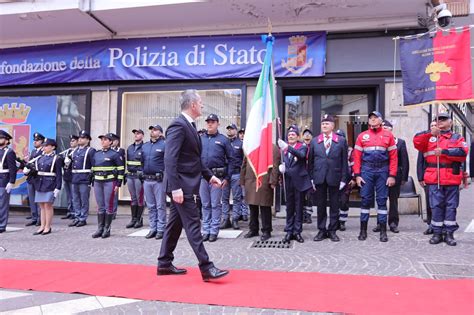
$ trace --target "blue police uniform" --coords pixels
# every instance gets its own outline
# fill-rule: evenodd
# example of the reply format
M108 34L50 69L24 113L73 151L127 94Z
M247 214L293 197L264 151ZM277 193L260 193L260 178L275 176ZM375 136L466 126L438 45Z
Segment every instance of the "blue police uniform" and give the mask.
M218 132L215 134L203 134L201 137L202 148L201 159L203 166L211 170L215 176L222 180L226 180L230 183L232 168L239 164L235 162L232 148L229 139ZM222 205L221 201L222 193L222 188L213 186L204 179L201 179L200 189L199 193L202 203L202 215L203 221L202 228L202 232L206 239L215 240L219 232L222 210Z
M133 227L138 228L142 226L142 217L144 206L144 195L143 182L141 176L143 171L141 159L143 150L142 151L143 142L131 144L127 149L126 156L126 182L131 198L131 214L132 214L130 223L126 225L126 228L131 228Z
M123 161L127 160L126 159L126 152L123 148L119 147L112 147L111 149L115 151L121 156ZM117 192L114 196L113 210L114 214L114 219L117 212L118 206L118 199L119 195Z
M233 151L233 155L235 159L235 165L232 166L230 172L230 183L223 188L222 195L222 220L221 229L223 226L227 227L226 223L229 221L230 213L230 192L232 191L233 200L232 213L232 223L235 230L239 228L237 223L241 214L242 210L242 189L240 185L240 173L244 155L243 150L243 142L237 137L229 139Z
M58 155L52 153L47 155L43 154L40 158L35 161L35 167L37 172L34 178L35 194L35 202L39 203L42 202L47 202L51 203L54 202L54 197L53 193L55 189L61 190L62 184L62 170L63 162L62 158Z
M114 150L110 149L97 150L92 159L93 182L95 196L98 207L98 230L91 236L95 238L101 237L106 238L110 236L111 223L113 219L114 213L113 207L115 198L115 188L120 187L124 177L125 164L122 156ZM111 139L108 134L100 137L106 137Z
M40 210L38 205L34 202L35 198L35 194L34 179L33 172L31 172L27 175L27 187L29 206L30 206L32 221L26 224L27 226L37 224L35 225L40 225ZM43 152L41 147L37 148L34 148L30 153L28 157L28 161L27 163L42 155ZM45 137L39 133L34 133L33 137L35 141L39 140L40 141L44 141Z
M16 181L17 166L16 165L16 155L14 151L7 146L0 148L0 233L6 232L6 227L8 223L9 208L11 187ZM9 134L2 130L0 130L0 137L10 140L12 138Z
M72 155L76 148L69 148L62 153L63 162L63 176L62 176L64 183L63 187L65 191L68 206L67 207L67 215L64 219L74 218L75 213L73 200L72 189Z
M96 152L97 151L89 146L78 146L72 155L72 187L75 216L74 221L68 226L82 226L86 224L89 212L90 187L92 178L92 160ZM81 131L78 137L90 137L85 131Z
M161 137L155 141L151 140L150 142L143 144L142 151L141 160L143 167L143 172L145 200L149 211L149 220L150 230L146 238L151 238L155 237L159 239L163 237L163 233L166 226L166 189L163 182L165 145L165 139Z

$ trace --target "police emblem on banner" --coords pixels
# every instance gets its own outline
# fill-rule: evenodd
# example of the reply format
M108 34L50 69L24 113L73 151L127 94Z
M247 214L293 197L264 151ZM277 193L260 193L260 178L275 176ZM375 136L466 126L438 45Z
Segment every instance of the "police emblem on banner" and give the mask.
M300 74L306 70L312 67L313 63L313 58L307 60L307 43L306 45L307 36L293 36L289 38L290 44L288 47L288 56L287 61L283 60L282 59L281 66L289 71L294 74Z

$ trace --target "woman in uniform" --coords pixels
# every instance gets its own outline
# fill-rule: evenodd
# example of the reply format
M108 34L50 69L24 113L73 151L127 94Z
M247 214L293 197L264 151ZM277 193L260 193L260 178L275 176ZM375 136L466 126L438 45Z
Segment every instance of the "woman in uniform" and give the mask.
M51 233L51 226L53 215L53 201L58 197L62 182L62 171L63 161L61 157L55 154L55 150L57 146L55 139L46 138L43 144L43 155L35 161L35 166L37 173L35 180L35 202L39 204L41 211L41 226L33 235L46 235Z

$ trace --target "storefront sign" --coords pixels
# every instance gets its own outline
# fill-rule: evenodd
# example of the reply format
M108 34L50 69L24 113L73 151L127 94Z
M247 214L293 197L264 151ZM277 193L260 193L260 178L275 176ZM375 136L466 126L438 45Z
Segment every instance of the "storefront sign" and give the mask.
M265 54L265 47L258 34L241 36L192 37L186 38L166 38L115 40L88 42L7 49L0 50L0 85L37 84L129 80L162 80L245 78L257 78L261 70ZM276 35L274 50L274 68L276 77L316 77L325 75L326 43L326 32L314 32L316 33Z
M56 139L56 130L57 100L56 96L40 96L36 97L0 97L0 128L12 135L11 147L20 159L25 159L34 148L32 136L36 132L40 132L44 137ZM12 194L27 194L26 181L26 176L19 170L14 188Z

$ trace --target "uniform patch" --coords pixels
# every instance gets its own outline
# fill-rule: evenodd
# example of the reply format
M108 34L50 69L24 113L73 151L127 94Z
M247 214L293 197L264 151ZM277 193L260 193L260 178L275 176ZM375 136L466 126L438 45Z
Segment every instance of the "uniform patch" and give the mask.
M429 140L429 142L433 142L432 143L437 141L437 138L433 136L433 138L432 136Z
M368 140L370 137L370 135L368 134L364 134L362 137L363 140Z
M110 161L110 158L104 158L105 161Z
M160 149L156 149L157 152L162 152L162 150Z
M215 141L215 144L223 144L219 141Z

